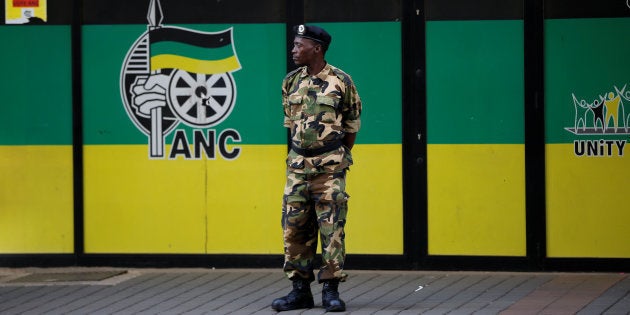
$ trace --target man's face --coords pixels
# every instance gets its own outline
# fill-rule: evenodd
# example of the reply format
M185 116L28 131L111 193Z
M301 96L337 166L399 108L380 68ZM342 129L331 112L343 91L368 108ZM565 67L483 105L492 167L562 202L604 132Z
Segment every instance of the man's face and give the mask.
M293 48L291 52L294 63L298 66L308 65L315 60L317 54L321 49L321 45L320 45L312 40L295 36Z

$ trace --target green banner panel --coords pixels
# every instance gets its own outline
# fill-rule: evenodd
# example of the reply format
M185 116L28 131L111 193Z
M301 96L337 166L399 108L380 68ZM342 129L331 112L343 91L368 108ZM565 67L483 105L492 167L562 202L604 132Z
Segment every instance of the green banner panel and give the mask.
M572 143L575 139L597 140L604 136L609 140L627 139L629 134L630 114L630 42L628 38L630 31L630 18L608 18L606 19L554 19L545 21L545 115L547 143ZM606 131L601 127L606 125Z
M0 52L0 66L3 70L0 74L0 93L2 100L0 119L0 145L63 145L72 143L71 47L69 26L0 26L0 41L2 45Z
M428 142L432 144L517 144L524 142L524 115L523 110L524 88L524 67L523 22L519 20L503 20L499 21L427 21L426 41L427 75L427 130Z
M357 138L357 143L380 144L398 144L402 142L402 75L400 22L358 22L356 23L315 23L326 29L332 36L331 46L326 56L328 62L342 69L351 75L356 85L363 104L362 123L362 128Z
M232 28L232 45L241 67L233 72L218 74L219 80L213 87L218 89L215 99L230 97L234 104L230 112L225 112L222 122L212 125L216 129L237 128L243 142L250 144L282 143L287 140L282 125L282 108L280 100L280 83L285 74L285 57L284 24L240 25L193 25L177 26L191 34L220 32ZM84 76L84 140L86 144L136 144L147 143L148 126L143 130L135 125L134 119L142 119L142 115L149 116L139 111L132 102L134 81L124 85L125 76L133 72L133 53L141 50L147 29L147 25L95 26L83 26ZM171 98L171 104L183 112L176 113L174 108L165 108L165 128L186 130L188 137L193 137L192 129L199 129L194 120L206 115L220 118L220 114L187 112L183 109L187 100L176 94L177 88L208 87L213 84L209 74L188 73L182 70L161 73L166 77L163 95ZM212 91L200 91L193 98L200 102L207 101ZM170 132L165 140L169 143L175 133ZM233 90L225 92L226 84ZM201 83L202 75L207 77L205 82ZM205 98L201 95L205 92L210 94ZM143 76L135 75L136 80Z

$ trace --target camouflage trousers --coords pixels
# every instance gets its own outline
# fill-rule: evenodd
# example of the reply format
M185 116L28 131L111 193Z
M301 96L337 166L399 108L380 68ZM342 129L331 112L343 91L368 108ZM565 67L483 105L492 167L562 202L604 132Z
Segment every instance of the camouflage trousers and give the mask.
M318 233L321 241L322 260L318 275L318 282L331 279L345 280L346 276L343 272L345 256L345 239L344 228L346 221L348 196L345 192L345 171L335 173L311 174L302 174L287 172L287 180L284 192L283 204L282 223L284 234L284 242L285 260L283 269L288 278L292 280L301 278L314 281L314 261L318 243Z

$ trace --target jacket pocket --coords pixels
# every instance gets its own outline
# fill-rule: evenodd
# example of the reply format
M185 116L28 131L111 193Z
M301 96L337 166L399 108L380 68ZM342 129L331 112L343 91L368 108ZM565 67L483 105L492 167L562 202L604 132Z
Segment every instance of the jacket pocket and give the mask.
M317 113L321 116L320 120L324 123L332 123L336 122L337 118L337 110L339 106L340 101L339 97L324 95L318 95L316 100L317 106L317 110L316 108Z
M298 120L302 118L303 112L303 96L301 95L289 95L288 100L288 104L289 108L287 112L289 113L289 119L292 120Z

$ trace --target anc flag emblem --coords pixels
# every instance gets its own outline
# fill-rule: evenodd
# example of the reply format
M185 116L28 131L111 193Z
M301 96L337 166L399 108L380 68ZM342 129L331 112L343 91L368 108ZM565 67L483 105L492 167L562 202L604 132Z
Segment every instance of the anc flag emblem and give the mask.
M232 28L216 32L207 32L162 25L163 17L160 2L156 0L150 0L147 17L149 29L142 34L130 48L123 64L120 79L120 90L126 112L139 130L149 137L149 158L165 158L165 137L181 123L193 128L209 128L217 125L226 119L233 110L236 98L236 86L232 73L241 69L234 45ZM181 154L188 159L193 157L188 149L191 144L184 129L176 129L171 144L169 158L174 158ZM206 131L194 129L195 160L202 157L201 150L205 151L207 158L214 158L214 149L205 146L206 139L214 139L215 130L210 129ZM219 149L229 138L239 143L241 137L235 129L227 129L218 136ZM240 148L233 148L232 152L218 149L225 159L234 159L239 156Z
M218 33L199 32L173 27L161 27L153 29L149 33L150 63L151 71L155 71L163 69L178 69L187 71L192 73L209 74L214 74L232 72L240 69L241 65L236 55L233 45L231 28Z

